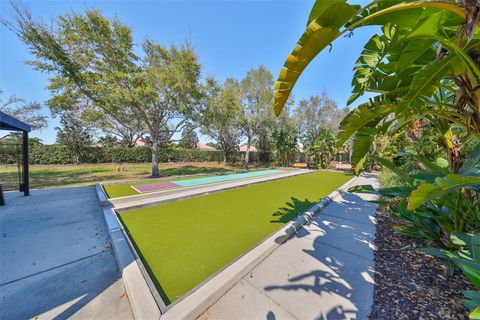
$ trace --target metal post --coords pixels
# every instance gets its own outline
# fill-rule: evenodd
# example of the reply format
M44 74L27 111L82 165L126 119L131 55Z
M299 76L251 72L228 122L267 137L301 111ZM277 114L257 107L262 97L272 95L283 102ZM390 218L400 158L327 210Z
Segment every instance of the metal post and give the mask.
M22 148L23 154L22 160L23 164L23 191L25 196L29 196L29 162L28 141L28 132L24 130L23 135L23 144Z

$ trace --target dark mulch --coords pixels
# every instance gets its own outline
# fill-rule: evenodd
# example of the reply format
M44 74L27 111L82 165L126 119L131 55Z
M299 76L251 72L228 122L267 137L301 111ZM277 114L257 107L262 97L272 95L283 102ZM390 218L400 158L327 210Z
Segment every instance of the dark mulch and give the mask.
M389 214L378 211L376 217L378 222L375 243L377 247L374 256L376 272L375 276L374 303L370 319L468 319L468 310L460 303L463 298L462 290L472 289L471 285L461 272L457 271L452 277L448 277L444 265L433 257L422 253L411 247L413 243L417 247L427 246L417 239L407 238L394 232L389 226L397 222Z

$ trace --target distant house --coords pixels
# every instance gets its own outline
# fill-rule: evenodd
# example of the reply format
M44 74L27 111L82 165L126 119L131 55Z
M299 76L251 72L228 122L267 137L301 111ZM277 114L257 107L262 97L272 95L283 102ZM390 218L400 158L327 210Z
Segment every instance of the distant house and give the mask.
M141 137L135 142L135 146L138 147L143 147L147 145L146 141Z
M247 147L246 145L242 145L241 147L240 145L240 151L244 151L243 152L247 151ZM257 152L257 148L254 146L250 146L250 151L253 152Z
M217 149L208 145L200 143L197 144L197 149L207 151L217 151Z

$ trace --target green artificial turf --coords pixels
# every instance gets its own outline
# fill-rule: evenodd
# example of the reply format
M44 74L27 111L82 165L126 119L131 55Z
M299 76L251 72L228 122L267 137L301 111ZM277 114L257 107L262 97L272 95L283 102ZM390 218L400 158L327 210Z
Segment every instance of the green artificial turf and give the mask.
M131 238L163 299L168 303L173 301L193 288L213 274L256 245L262 240L350 179L351 175L334 172L317 172L225 191L172 203L121 213L120 218Z

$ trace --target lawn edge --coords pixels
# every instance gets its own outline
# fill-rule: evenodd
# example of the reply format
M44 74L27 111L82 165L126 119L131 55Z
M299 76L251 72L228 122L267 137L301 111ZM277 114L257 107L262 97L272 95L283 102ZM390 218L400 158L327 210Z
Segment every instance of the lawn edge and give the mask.
M115 208L111 206L102 208L105 221L125 289L127 293L135 318L142 319L194 319L198 317L226 293L251 270L272 253L292 236L305 224L309 222L336 198L356 181L357 177L353 177L296 218L265 239L256 246L215 274L208 278L183 296L168 306L163 302L148 275L142 268L142 263L138 261L138 257L134 251L122 225L118 218ZM100 201L106 199L101 185L97 184L97 192Z

